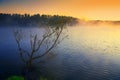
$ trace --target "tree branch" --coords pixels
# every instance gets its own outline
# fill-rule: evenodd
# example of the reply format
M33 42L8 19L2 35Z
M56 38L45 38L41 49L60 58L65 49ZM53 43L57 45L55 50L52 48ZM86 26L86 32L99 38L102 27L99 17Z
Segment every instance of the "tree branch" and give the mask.
M63 28L62 27L59 33L58 33L56 38L54 42L51 47L42 54L42 55L31 58L34 59L32 60L37 59L44 56L50 52L55 46L59 38L61 33L62 33Z

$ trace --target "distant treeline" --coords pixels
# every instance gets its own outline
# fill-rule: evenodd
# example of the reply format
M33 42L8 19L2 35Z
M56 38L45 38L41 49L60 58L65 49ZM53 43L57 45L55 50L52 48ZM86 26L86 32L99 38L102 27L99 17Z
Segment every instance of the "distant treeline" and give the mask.
M0 13L0 26L59 26L68 25L72 25L78 23L78 19L77 18L69 17L71 16L66 16L52 15L54 16L48 15L43 15L37 14L33 15L27 14L20 15L22 14L6 14Z

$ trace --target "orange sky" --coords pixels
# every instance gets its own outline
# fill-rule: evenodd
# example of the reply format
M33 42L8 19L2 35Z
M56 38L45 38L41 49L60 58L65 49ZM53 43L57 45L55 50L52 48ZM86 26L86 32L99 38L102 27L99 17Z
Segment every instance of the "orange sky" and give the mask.
M5 13L28 13L33 14L37 13L44 14L54 14L65 15L72 16L80 18L99 20L120 20L120 0L20 0L22 1L18 0L11 0L8 2L6 1L2 2L1 0L0 7L0 12Z

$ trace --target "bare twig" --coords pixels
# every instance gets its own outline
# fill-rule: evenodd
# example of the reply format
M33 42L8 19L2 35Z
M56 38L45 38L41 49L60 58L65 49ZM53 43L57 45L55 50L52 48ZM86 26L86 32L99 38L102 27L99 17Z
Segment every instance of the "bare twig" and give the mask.
M33 64L34 60L38 59L46 55L52 51L60 42L62 40L64 39L61 39L60 41L60 37L63 30L63 27L59 28L50 28L46 29L46 31L43 35L42 39L39 39L37 34L33 35L30 35L30 44L31 50L29 53L27 50L23 49L21 45L20 46L23 34L20 34L22 33L18 30L14 31L15 40L16 40L18 47L20 55L21 58L23 62L24 62L29 66L31 66ZM39 53L41 54L37 56L33 55L38 52L40 49L41 51L41 46L42 46L45 45L46 47L45 52ZM23 54L27 54L27 55L29 59L27 61Z
M45 51L42 55L34 57L34 58L31 59L35 60L33 59L37 59L41 57L42 57L50 52L55 46L61 34L63 29L61 27L61 30L59 31L55 40L49 49Z

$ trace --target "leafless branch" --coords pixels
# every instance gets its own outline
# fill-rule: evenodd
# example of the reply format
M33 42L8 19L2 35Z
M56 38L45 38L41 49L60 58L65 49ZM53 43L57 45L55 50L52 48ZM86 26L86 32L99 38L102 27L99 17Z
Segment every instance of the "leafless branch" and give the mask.
M38 58L42 57L50 52L55 46L61 34L63 29L61 27L61 29L58 33L57 31L57 36L54 42L49 49L45 51L42 55L31 58L34 60L34 59L38 59Z
M25 51L27 50L22 49L20 43L22 39L23 35L21 34L20 30L15 30L17 31L14 31L15 40L16 40L18 48L20 55L21 58L24 63L26 63L26 60L22 57L24 57L23 54L23 53L27 53L28 57L29 55L30 57L29 52Z
M45 32L42 37L42 38L39 39L38 35L37 34L33 35L30 35L30 44L31 50L29 53L27 50L23 49L21 45L21 41L23 37L22 32L21 32L18 30L14 31L15 40L16 40L18 47L21 59L22 59L22 61L29 65L29 66L33 64L31 63L35 62L33 61L40 58L46 55L52 51L60 42L62 40L64 39L61 39L60 41L60 37L63 30L63 27L59 28L46 28ZM35 56L34 54L41 50L41 46L42 46L45 45L46 46L45 50L46 51L39 54L41 55ZM27 54L27 55L29 59L27 61L23 54Z

